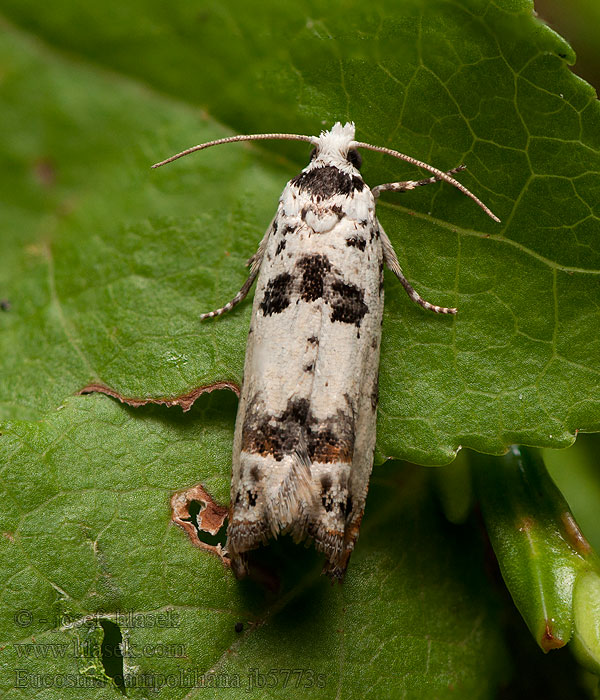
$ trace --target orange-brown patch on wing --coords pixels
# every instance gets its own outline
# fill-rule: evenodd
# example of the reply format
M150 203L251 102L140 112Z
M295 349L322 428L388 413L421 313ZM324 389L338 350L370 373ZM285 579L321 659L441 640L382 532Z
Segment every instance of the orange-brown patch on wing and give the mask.
M310 445L309 453L312 462L325 463L336 463L351 464L353 457L353 446L344 441L332 442L322 442L318 440Z

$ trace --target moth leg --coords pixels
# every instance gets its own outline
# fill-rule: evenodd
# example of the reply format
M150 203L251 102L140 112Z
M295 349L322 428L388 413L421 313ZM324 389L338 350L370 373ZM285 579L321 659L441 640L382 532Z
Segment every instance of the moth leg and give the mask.
M265 252L268 240L273 230L273 226L275 219L273 219L258 247L257 251L245 264L250 267L250 273L247 279L237 294L224 306L213 311L201 314L200 321L222 315L232 309L246 297L252 286L258 274Z
M458 309L451 307L442 307L432 304L421 297L410 284L406 279L401 268L393 246L380 224L379 225L379 231L382 243L385 264L397 277L411 299L416 303L425 309L430 310L436 313L447 314L456 314Z
M376 201L382 191L386 191L403 192L415 189L417 187L434 183L440 181L439 177L435 175L431 177L416 181L410 181L387 183L375 187L371 190ZM453 169L449 170L446 174L450 176L467 168L464 164Z
M222 315L232 309L246 297L257 275L258 269L254 272L251 272L249 276L237 294L224 306L210 312L204 313L200 315L200 321Z

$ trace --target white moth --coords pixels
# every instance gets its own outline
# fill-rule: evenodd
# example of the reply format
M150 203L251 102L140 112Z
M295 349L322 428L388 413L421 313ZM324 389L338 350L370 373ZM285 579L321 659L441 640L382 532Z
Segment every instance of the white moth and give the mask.
M402 192L443 179L473 199L492 219L499 221L485 205L450 175L463 167L445 173L396 151L356 141L354 123L337 124L317 137L291 134L263 134L236 136L198 145L153 166L157 167L189 153L226 142L266 139L306 140L314 146L309 164L285 186L275 215L255 254L249 259L250 275L236 296L222 308L202 315L202 319L222 315L244 299L258 275L245 360L244 376L234 438L230 513L226 546L237 577L247 574L247 552L282 533L290 532L296 541L311 538L326 558L324 572L334 579L342 579L358 536L373 462L378 394L378 372L383 306L383 265L391 268L413 301L436 313L455 314L457 309L433 305L421 298L404 277L391 243L374 213L377 198L383 190ZM370 190L361 177L358 147L376 150L405 160L433 173L429 179L383 184Z

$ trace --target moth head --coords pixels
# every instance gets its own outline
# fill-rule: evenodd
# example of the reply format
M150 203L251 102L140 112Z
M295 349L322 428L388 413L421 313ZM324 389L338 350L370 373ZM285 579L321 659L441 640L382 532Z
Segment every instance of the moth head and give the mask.
M349 122L343 125L337 121L330 130L321 132L320 136L311 138L314 145L310 158L311 162L317 161L319 165L333 165L344 170L359 169L362 163L362 159L355 146L355 126L353 122Z
M362 165L362 157L358 150L351 148L346 155L346 159L356 170L360 170ZM310 162L314 161L317 156L317 147L315 146L312 150L310 156Z

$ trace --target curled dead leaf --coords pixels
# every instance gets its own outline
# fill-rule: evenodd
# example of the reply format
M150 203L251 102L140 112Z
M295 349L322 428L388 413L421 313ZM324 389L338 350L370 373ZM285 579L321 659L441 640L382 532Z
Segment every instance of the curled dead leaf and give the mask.
M234 391L239 398L240 393L240 389L238 385L232 382L222 381L211 384L198 387L185 394L174 397L151 397L147 398L131 397L127 397L115 390L101 383L91 383L77 392L77 395L85 395L93 393L101 393L117 399L121 402L136 408L142 406L150 404L156 404L165 405L169 407L176 406L180 406L184 412L189 411L197 399L204 393L210 393L215 390L228 389Z

